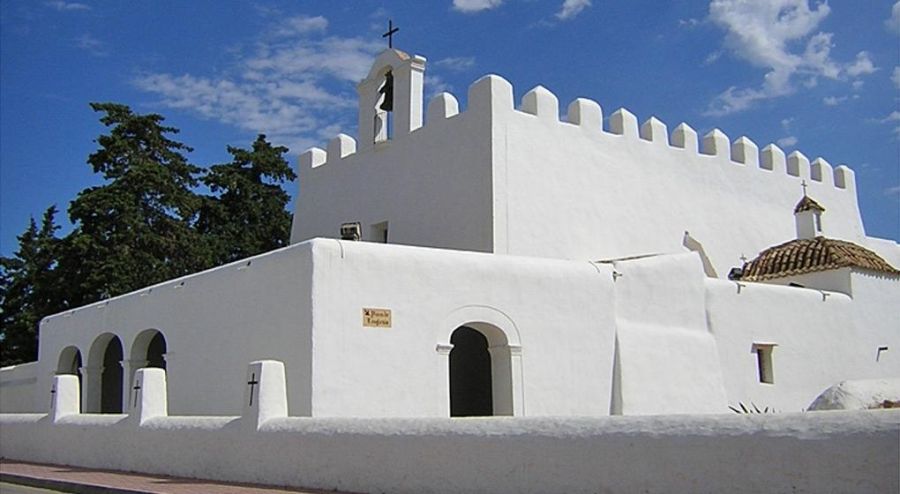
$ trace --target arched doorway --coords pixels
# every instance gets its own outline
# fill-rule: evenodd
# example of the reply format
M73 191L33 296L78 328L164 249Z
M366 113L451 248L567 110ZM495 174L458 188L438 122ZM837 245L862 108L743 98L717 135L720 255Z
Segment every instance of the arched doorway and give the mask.
M123 380L124 374L122 365L123 357L123 347L119 337L109 333L104 333L97 338L92 345L89 356L88 377L87 411L93 413L123 413Z
M490 416L494 414L492 393L491 356L488 350L488 340L483 334L471 328L463 326L455 330L451 336L452 349L449 356L450 376L450 417L471 416Z
M513 352L505 333L494 325L482 322L470 322L457 327L450 336L449 369L450 416L473 416L514 415L513 377L514 373Z

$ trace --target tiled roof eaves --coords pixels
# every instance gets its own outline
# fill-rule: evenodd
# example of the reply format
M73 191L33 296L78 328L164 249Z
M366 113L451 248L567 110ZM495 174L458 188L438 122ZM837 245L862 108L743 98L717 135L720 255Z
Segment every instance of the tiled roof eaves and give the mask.
M808 196L803 195L805 196L799 201L795 207L794 212L796 214L804 211L813 210L817 210L821 212L825 211L824 207L814 200Z

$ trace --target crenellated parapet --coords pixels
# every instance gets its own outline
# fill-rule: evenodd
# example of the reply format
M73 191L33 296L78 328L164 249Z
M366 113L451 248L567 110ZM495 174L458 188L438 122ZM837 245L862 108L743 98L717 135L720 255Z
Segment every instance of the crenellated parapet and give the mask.
M608 116L608 126L604 128L604 113L601 105L591 99L577 98L568 105L565 116L561 119L559 98L544 86L537 86L523 95L517 109L514 102L513 87L508 81L497 75L487 75L472 83L468 90L468 107L462 110L457 99L450 93L443 92L432 97L427 106L427 117L421 127L407 129L395 139L413 138L416 134L449 120L469 114L488 115L495 119L507 115L528 115L547 125L574 126L599 135L618 136L622 143L630 142L648 144L679 154L678 159L685 161L696 155L697 159L710 158L724 166L736 166L757 170L763 173L781 174L842 189L855 189L854 172L844 164L834 167L822 157L811 160L798 150L787 154L774 143L761 148L745 135L732 141L722 130L714 129L702 136L686 123L680 123L669 133L667 124L652 116L640 124L638 118L626 108L620 108ZM341 134L328 143L327 150L311 148L300 156L301 170L339 162L357 153L357 141L345 134ZM359 152L372 152L372 146L359 146ZM615 145L616 141L606 140L604 144ZM453 132L449 127L442 131Z

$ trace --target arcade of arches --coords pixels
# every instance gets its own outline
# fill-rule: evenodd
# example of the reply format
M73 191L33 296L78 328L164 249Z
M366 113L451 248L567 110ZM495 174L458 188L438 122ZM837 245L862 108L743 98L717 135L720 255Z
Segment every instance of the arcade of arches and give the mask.
M485 323L469 323L454 330L450 339L452 348L449 354L449 392L451 417L513 415L513 374L510 347L503 330ZM60 354L56 373L77 375L83 383L82 409L87 413L123 413L125 398L129 395L125 383L130 383L137 369L145 367L166 368L167 343L163 333L153 328L139 333L132 344L129 360L125 360L124 348L119 337L110 333L104 333L96 338L90 349L87 367L82 367L81 351L75 346L66 347Z
M125 360L124 348L119 337L110 333L104 333L95 339L88 354L87 366L83 367L82 353L76 346L65 347L60 354L57 367L57 374L68 374L77 375L82 385L82 409L87 413L123 413L124 409L123 405L128 393L126 386L132 379L136 370L145 367L166 368L165 356L167 352L167 344L164 335L158 330L150 329L142 332L136 337L130 352L130 360ZM126 372L129 380L125 382Z

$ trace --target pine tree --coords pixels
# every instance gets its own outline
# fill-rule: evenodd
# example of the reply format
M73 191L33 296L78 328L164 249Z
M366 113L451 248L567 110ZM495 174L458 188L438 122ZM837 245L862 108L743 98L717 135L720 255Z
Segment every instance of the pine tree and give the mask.
M62 287L58 281L57 258L60 239L55 236L59 227L55 223L56 207L52 206L44 212L40 230L32 217L28 228L18 238L20 247L13 257L0 257L0 367L37 360L38 326L41 318L66 309Z
M253 143L251 150L229 146L228 151L233 157L231 162L211 166L203 181L216 196L206 198L198 224L199 230L209 238L218 264L232 261L288 245L292 215L285 209L290 197L280 185L287 181L293 181L296 177L283 155L289 150L282 146L272 146L261 133Z
M209 265L212 259L192 224L202 200L194 191L200 169L190 164L182 153L191 152L190 147L166 137L179 131L175 128L162 125L164 118L158 114L136 115L125 105L110 103L91 103L92 110L105 113L100 121L111 130L98 138L99 149L89 156L88 164L106 180L105 184L83 190L69 206L69 216L76 229L65 239L61 257L61 275L70 286L70 304L76 306L113 296L192 272Z

